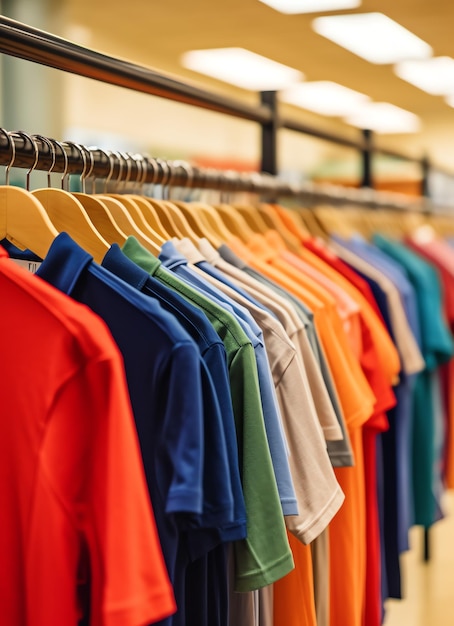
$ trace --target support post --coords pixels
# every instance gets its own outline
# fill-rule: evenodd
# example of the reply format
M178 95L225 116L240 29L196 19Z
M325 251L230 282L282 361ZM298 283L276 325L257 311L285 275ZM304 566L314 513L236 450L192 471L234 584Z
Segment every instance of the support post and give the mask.
M430 167L430 162L427 156L426 156L421 159L421 195L424 197L430 197L429 181Z
M373 153L372 144L372 132L365 128L362 132L363 136L362 163L362 175L361 186L366 187L373 188L372 165L372 157Z
M261 100L261 104L267 106L271 112L272 116L268 123L262 124L261 161L261 171L274 175L278 174L277 155L277 133L279 125L278 114L278 105L277 92L273 91L267 91L260 94Z

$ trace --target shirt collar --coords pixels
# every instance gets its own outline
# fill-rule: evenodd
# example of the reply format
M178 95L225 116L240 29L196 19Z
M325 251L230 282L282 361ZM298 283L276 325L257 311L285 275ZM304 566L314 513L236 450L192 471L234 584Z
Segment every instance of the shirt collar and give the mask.
M189 238L184 238L180 240L171 240L174 244L177 251L186 258L189 263L193 265L206 261L204 257Z
M126 282L140 290L141 291L149 277L148 273L131 260L123 253L118 245L114 243L106 254L102 262L102 266L121 278Z
M232 265L238 268L243 270L247 267L247 263L233 252L226 244L222 244L218 250L221 257L226 261Z
M123 253L130 259L149 274L154 275L161 266L161 261L145 248L140 243L134 236L129 236L122 247Z
M167 269L173 269L179 266L185 265L189 264L187 260L183 255L179 253L175 246L171 241L167 241L162 245L160 254L159 259Z
M70 294L74 288L80 276L87 266L93 262L93 257L79 246L68 234L63 232L58 235L54 240L44 260L38 269L36 274L65 293Z
M218 252L211 244L206 238L201 238L198 243L200 252L203 256L210 264L215 265L222 260L221 256Z

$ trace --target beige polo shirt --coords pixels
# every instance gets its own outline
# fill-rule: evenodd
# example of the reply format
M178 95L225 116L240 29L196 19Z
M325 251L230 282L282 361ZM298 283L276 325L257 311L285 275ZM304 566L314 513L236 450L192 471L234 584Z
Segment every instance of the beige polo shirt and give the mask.
M262 331L290 452L289 463L298 504L299 515L285 517L287 527L297 538L305 544L309 543L325 529L340 507L344 499L344 495L337 481L327 452L325 439L317 414L306 374L298 357L295 346L288 337L281 323L266 311L251 302L236 291L194 265L193 269L200 273L209 282L249 311ZM180 253L186 257L189 263L205 260L189 240L174 242Z

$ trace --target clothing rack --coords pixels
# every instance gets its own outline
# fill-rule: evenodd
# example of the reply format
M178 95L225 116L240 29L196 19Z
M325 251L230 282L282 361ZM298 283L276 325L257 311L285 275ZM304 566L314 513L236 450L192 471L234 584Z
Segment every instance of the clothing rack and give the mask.
M325 130L279 115L277 92L261 92L261 102L254 106L185 83L151 69L100 53L4 16L0 16L0 52L71 73L145 93L184 103L258 123L262 129L261 170L274 175L278 173L277 137L279 129L283 128L357 150L361 157L363 167L361 186L373 187L372 158L373 154L382 154L418 164L421 169L421 189L424 195L428 190L428 175L433 168L426 157L418 158L381 147L376 145L369 130L362 131L360 138L354 139Z
M107 154L99 149L88 149L67 143L53 150L51 141L37 137L32 141L23 134L0 133L0 164L46 171L84 175L89 172L91 177L127 180L235 192L250 192L270 195L274 198L285 196L308 200L327 201L340 204L356 204L367 207L432 212L435 206L428 200L409 200L394 194L373 191L372 158L374 154L382 154L418 164L421 171L421 191L423 196L429 196L429 174L434 169L448 175L453 174L433 167L425 156L418 158L375 145L371 131L364 129L359 139L354 140L339 134L329 132L280 115L276 91L260 93L260 104L252 106L182 82L151 69L100 53L4 16L0 16L0 52L57 69L137 91L180 102L258 123L262 128L261 173L240 174L193 167L181 162L172 162L149 158L139 155L130 158ZM357 150L362 162L361 189L349 189L328 185L290 185L274 177L278 172L277 135L282 128ZM429 560L429 534L426 529L424 536L424 559Z
M306 203L327 202L340 205L345 204L373 208L384 208L405 211L431 212L435 208L428 199L411 199L401 194L389 192L377 192L368 188L349 188L328 184L305 183L297 185L291 185L270 174L253 172L243 173L197 167L180 160L172 161L136 154L110 152L94 147L87 147L71 142L61 142L39 135L29 135L21 131L8 132L0 128L0 165L53 173L62 173L65 177L72 174L83 178L109 180L120 183L155 184L171 187L210 189L233 193L240 192L256 193L266 197L288 197L298 199Z

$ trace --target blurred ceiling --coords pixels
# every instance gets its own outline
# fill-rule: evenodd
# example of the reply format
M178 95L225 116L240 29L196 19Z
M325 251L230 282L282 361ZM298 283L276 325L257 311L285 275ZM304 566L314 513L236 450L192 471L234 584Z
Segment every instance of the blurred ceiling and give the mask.
M191 49L239 46L303 71L307 80L332 80L367 94L375 101L387 101L417 114L422 120L423 132L413 136L382 136L378 143L418 155L426 153L439 162L446 159L446 152L440 152L439 145L452 132L454 144L454 109L448 106L442 97L431 96L398 78L390 65L373 65L318 35L311 29L311 22L317 14L283 15L257 0L231 0L227 2L208 0L168 0L156 2L145 0L112 1L68 0L65 11L66 30L62 34L96 49L170 73L208 88L250 102L256 101L258 96L181 68L179 60L182 53ZM352 12L381 11L433 46L434 56L454 56L454 3L444 0L382 0L378 2L363 0L362 6ZM288 110L297 118L356 137L359 132L336 119L319 116L293 108Z

